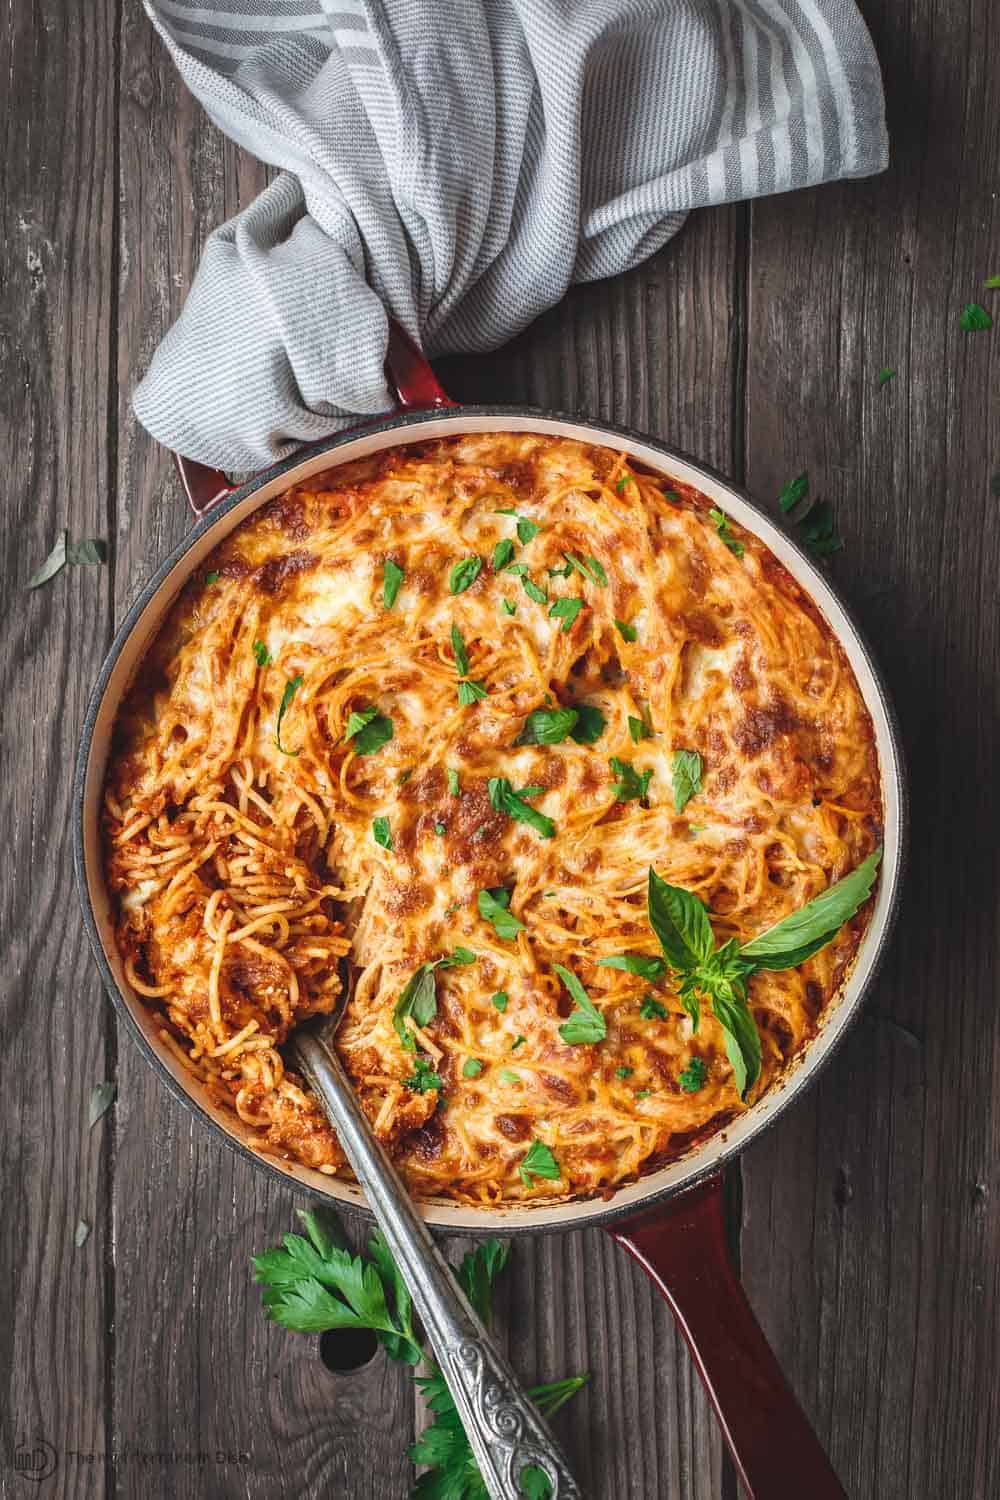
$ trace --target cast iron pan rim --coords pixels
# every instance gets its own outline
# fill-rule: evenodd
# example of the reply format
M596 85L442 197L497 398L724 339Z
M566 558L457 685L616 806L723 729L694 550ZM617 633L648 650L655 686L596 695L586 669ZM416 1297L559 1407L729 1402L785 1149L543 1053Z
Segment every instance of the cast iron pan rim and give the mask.
M226 1131L170 1072L129 1008L106 958L87 886L84 851L86 773L94 731L109 678L138 620L170 572L216 522L248 497L310 459L336 450L362 436L417 428L427 423L476 417L537 419L590 427L654 449L665 458L680 460L738 495L754 513L773 525L776 521L739 485L706 463L633 428L574 413L523 405L483 404L400 413L302 448L249 480L202 517L160 565L129 608L113 640L91 694L83 722L73 781L73 865L86 933L106 991L135 1042L171 1095L230 1149L288 1189L371 1223L374 1217L366 1205L338 1199L298 1179ZM882 966L897 919L904 873L908 862L909 795L898 718L870 646L853 613L829 579L823 579L851 625L873 679L887 723L899 804L899 853L890 900L879 937L847 1019L822 1058L810 1067L807 1055L784 1088L785 1097L735 1145L724 1144L712 1160L681 1181L652 1191L643 1199L615 1207L614 1202L565 1223L531 1224L531 1209L510 1210L509 1221L473 1226L428 1225L435 1232L481 1237L557 1233L600 1226L644 1213L717 1172L741 1153L787 1109L793 1098L821 1074L855 1025L873 983ZM779 527L794 552L813 571L816 566L786 524Z

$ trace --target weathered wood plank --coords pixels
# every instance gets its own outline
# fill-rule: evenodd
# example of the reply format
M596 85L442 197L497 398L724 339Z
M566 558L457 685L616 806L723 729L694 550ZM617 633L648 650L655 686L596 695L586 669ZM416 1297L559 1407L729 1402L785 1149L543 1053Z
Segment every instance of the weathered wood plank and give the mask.
M865 1016L818 1087L744 1157L743 1279L780 1355L856 1500L951 1494L984 1498L1000 1493L1000 1379L995 1354L1000 1327L1000 1212L998 1189L1000 1026L996 1004L996 828L998 531L989 475L1000 468L1000 332L962 333L959 310L973 299L998 308L982 279L1000 270L1000 127L996 110L1000 57L987 40L987 8L930 0L908 10L874 0L865 6L886 74L895 159L883 178L760 203L753 209L748 380L748 483L762 497L773 497L784 479L809 466L816 491L831 498L848 547L832 564L886 672L899 710L912 782L913 849L898 934ZM882 365L899 372L882 391L876 379Z
M103 1493L103 1474L71 1456L105 1450L109 1122L87 1129L90 1088L107 1077L107 1015L76 912L71 847L71 773L75 742L89 686L103 654L109 620L110 568L71 567L35 593L22 590L65 526L74 538L107 535L110 329L112 325L115 4L100 0L74 19L54 0L14 8L0 29L3 141L0 157L0 288L0 431L5 458L5 515L0 537L4 630L0 683L4 712L1 773L6 799L0 926L4 936L0 1047L4 1061L4 1127L0 1139L4 1210L0 1223L0 1379L0 1495L30 1491L21 1464L55 1497L82 1497ZM88 1241L77 1249L73 1235L80 1219L93 1227Z
M741 411L742 306L738 271L744 212L737 209L694 217L674 244L634 272L613 282L581 287L513 343L493 355L441 362L439 374L455 399L533 404L605 418L654 433L730 473L739 473L739 432L734 416ZM560 1420L560 1433L591 1495L666 1500L715 1500L723 1491L723 1464L718 1429L670 1315L639 1271L598 1230L517 1242L497 1305L514 1365L531 1383L589 1370L592 1380Z
M254 1500L336 1494L374 1500L406 1493L412 1402L410 1377L379 1355L366 1369L346 1378L332 1375L318 1358L317 1343L266 1323L250 1275L250 1257L296 1227L293 1195L277 1188L189 1121L124 1037L120 1055L121 1100L115 1194L117 1259L114 1424L118 1449L117 1494L127 1497L250 1497ZM265 184L265 169L224 142L180 84L160 44L139 11L125 12L121 72L121 293L118 359L120 389L118 614L189 521L169 457L138 427L129 407L130 392L183 301L206 234Z

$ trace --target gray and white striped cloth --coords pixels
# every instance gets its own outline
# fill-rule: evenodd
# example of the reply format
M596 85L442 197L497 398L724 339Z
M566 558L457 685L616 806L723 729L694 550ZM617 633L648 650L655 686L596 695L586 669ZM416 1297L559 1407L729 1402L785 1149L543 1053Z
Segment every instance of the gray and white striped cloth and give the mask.
M558 300L571 283L612 276L640 262L677 233L689 209L884 170L888 148L880 74L871 39L852 0L218 0L145 0L146 8L189 88L224 132L281 173L252 204L210 236L182 314L159 347L134 399L137 415L158 441L228 472L254 469L367 414L392 409L383 371L388 315L399 321L430 354L495 349Z

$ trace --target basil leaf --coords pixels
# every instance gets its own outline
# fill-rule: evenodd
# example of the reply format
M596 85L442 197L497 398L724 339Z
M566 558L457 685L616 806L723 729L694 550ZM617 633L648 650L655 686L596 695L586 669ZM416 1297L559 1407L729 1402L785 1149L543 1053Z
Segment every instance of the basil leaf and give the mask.
M560 743L568 737L577 724L580 714L575 708L557 709L558 710L539 709L527 714L521 733L514 742L515 746L534 744L547 745Z
M589 581L599 586L606 587L608 583L608 577L601 563L595 558L589 555L583 559L574 554L563 552L564 556L568 565Z
M261 641L255 641L252 647L252 651L256 662L259 667L264 668L272 664L273 660L266 644Z
M457 625L452 624L450 635L454 655L456 670L460 676L467 676L469 672L469 658L463 636Z
M744 997L732 985L722 984L711 992L713 1014L723 1030L726 1052L733 1070L735 1083L742 1100L759 1078L761 1067L761 1050L760 1039L755 1022Z
M515 616L517 609L517 604L505 598L501 600L501 606L505 613L510 616Z
M969 303L962 310L960 317L960 326L963 331L980 331L990 329L993 325L992 315L978 303Z
M498 1075L501 1080L508 1084L520 1084L522 1075L510 1069L501 1069Z
M393 846L389 818L384 816L379 816L372 821L372 833L375 843L387 850L391 850Z
M699 898L685 889L667 884L650 866L648 876L647 909L650 923L659 941L665 957L672 968L682 973L693 970L706 961L714 951L714 938L705 907Z
M383 567L383 600L384 606L387 610L392 608L396 601L400 588L405 576L405 571L390 558L385 560Z
M728 549L738 558L742 558L744 554L744 545L736 539L729 526L729 519L720 509L709 509L709 518L714 522L718 535Z
M515 940L520 931L525 930L525 924L508 910L511 894L503 887L479 890L477 901L478 909L481 916L492 923L498 937L503 940ZM494 1005L498 998L494 995Z
M416 1052L416 1039L406 1022L411 1016L417 1026L424 1027L437 1015L437 1004L435 963L425 962L415 972L399 996L393 1011L393 1024L404 1051Z
M757 969L781 970L797 966L825 946L869 898L883 850L879 847L851 872L805 905L738 949L741 960Z
M285 686L279 709L276 725L275 736L275 744L281 753L294 757L300 755L300 749L288 750L281 744L281 727L286 713L295 695L304 679L302 674L298 674L295 678L288 680Z
M504 813L513 820L524 822L533 828L544 838L552 838L556 832L554 821L532 807L515 793L508 778L489 778L488 788L491 805L496 810Z
M205 574L204 581L206 585L214 585L219 579L221 575L218 571L211 571Z
M492 567L495 572L502 571L513 559L515 550L513 541L507 537L496 542L492 556Z
M577 744L593 745L606 729L606 719L602 712L596 705L582 703L575 705L578 716L577 722L570 736Z
M555 964L554 968L575 1002L576 1007L565 1023L559 1026L559 1034L567 1044L589 1044L603 1041L607 1033L606 1019L594 1004L576 975L562 965Z
M477 556L470 556L452 566L449 576L449 590L454 595L460 594L469 588L478 577L482 567L482 559Z
M463 946L458 946L449 954L436 961L436 967L446 969L457 966L467 966L473 964L477 961L477 956L473 951Z
M528 597L538 604L544 604L548 603L548 595L546 590L540 587L529 577L525 575L521 577L522 586Z
M635 1068L625 1065L621 1065L615 1069L615 1076L621 1079L627 1078L633 1074Z
M353 748L355 753L360 756L373 754L394 738L393 722L374 707L370 707L358 712L352 712L348 719L345 735L345 741L354 740Z
M523 563L510 563L505 567L504 571L516 577L522 578L528 574L529 570L527 565Z
M624 473L616 483L615 488L617 494L622 494L631 477L628 473Z
M458 702L460 706L470 706L474 703L485 699L488 695L488 690L482 681L465 678L459 682L457 689Z
M550 607L548 616L563 619L562 632L567 634L571 629L580 611L584 606L584 600L577 597L562 597L555 600Z
M570 563L566 563L563 567L557 568L551 567L547 568L547 576L567 578L572 574L573 568Z
M803 471L794 479L786 482L779 493L778 502L781 511L786 514L793 510L808 493L809 487L808 471Z
M630 762L626 762L617 757L611 757L608 764L616 778L614 785L615 800L623 803L632 800L641 800L646 797L653 772L650 768L639 774Z
M540 527L529 518L524 516L519 516L516 525L518 540L524 545L528 544L539 533Z
M702 791L702 775L703 763L699 753L686 750L674 750L672 757L672 787L675 810L680 814L691 799Z
M669 967L661 957L630 953L602 958L597 961L599 966L615 969L637 975L648 981L653 982L663 977Z
M526 1185L530 1187L532 1177L558 1181L561 1175L561 1170L550 1148L543 1142L534 1140L519 1164L519 1173Z
M623 639L627 642L633 643L637 641L638 633L637 629L634 625L615 618L614 623Z

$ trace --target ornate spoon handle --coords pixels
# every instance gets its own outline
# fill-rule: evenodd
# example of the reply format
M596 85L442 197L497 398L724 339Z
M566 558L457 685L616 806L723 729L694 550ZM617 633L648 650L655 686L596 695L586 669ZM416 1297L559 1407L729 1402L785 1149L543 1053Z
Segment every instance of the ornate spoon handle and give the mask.
M435 1245L406 1188L370 1126L335 1054L309 1031L299 1031L291 1040L297 1059L335 1127L340 1142L411 1293L413 1301L455 1403L492 1500L518 1500L523 1494L518 1479L525 1468L533 1465L545 1473L552 1487L551 1500L582 1500L582 1495L554 1438L488 1334Z

